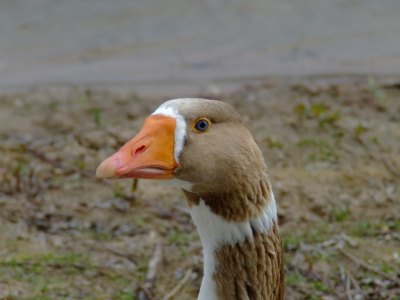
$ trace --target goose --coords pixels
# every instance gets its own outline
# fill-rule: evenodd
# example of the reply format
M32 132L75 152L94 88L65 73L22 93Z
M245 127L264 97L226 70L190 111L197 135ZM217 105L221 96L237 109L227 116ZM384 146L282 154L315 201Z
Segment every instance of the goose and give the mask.
M96 170L96 177L110 179L133 178L160 180L165 183L182 189L190 209L191 216L199 234L203 249L204 261L204 273L199 293L198 300L247 300L284 299L284 276L282 243L278 226L276 204L263 156L244 119L228 104L221 101L193 98L168 100L157 108L155 112L146 118L140 132L117 152L102 162Z

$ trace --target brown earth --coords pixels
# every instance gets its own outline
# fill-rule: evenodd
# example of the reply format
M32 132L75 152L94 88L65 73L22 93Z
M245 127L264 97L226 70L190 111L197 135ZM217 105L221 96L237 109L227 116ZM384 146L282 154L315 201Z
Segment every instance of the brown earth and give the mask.
M189 216L186 201L181 191L148 181L139 181L137 189L133 189L131 180L112 182L94 180L93 173L98 164L138 132L145 117L166 99L143 99L131 94L74 88L49 88L3 94L0 98L0 299L140 299L137 295L145 284L145 278L152 259L159 260L149 292L152 299L162 299L181 282L183 286L170 299L196 299L202 276L202 256L199 238ZM234 106L247 120L262 150L268 166L277 202L285 252L286 299L400 299L400 89L398 84L377 84L371 79L338 83L308 81L299 83L272 82L243 88L220 99Z

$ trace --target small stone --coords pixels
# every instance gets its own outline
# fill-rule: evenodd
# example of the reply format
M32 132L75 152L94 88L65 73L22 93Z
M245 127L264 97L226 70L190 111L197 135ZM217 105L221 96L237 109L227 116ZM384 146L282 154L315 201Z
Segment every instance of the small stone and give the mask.
M178 280L182 278L183 276L183 269L181 268L179 268L174 271L174 276L176 280Z

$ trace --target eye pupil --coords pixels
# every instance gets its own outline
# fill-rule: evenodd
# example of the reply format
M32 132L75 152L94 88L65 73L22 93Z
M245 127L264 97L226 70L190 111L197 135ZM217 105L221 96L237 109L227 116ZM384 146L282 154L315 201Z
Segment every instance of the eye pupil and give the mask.
M205 131L208 127L209 125L207 121L205 120L200 120L196 123L195 128L200 131Z

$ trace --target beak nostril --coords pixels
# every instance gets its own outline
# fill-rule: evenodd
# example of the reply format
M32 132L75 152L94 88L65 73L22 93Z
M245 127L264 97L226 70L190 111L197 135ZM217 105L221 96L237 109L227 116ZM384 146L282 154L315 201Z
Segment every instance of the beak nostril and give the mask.
M143 145L141 147L137 148L134 154L135 156L141 153L145 150L146 147Z

